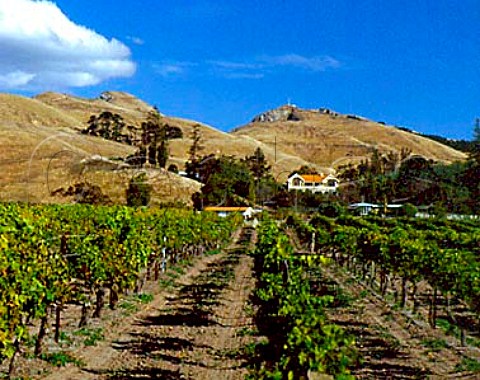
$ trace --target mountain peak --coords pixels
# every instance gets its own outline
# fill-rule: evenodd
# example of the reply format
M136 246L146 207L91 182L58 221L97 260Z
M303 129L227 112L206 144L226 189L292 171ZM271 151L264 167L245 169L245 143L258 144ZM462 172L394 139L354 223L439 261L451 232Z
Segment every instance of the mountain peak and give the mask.
M258 115L253 118L252 123L265 123L283 121L298 121L302 119L299 116L301 109L294 105L288 104L287 105L283 105L275 109L267 111Z

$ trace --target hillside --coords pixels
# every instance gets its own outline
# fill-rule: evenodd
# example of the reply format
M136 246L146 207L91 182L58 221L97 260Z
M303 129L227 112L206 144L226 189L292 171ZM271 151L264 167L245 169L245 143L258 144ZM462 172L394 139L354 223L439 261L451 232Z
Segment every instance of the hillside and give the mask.
M31 98L0 93L0 167L2 174L0 181L0 201L13 200L40 202L66 202L72 199L51 196L51 192L78 182L88 182L99 185L113 201L124 202L127 182L137 172L132 169L113 170L120 162L117 158L124 158L135 151L134 147L80 134L91 115L97 115L104 111L120 114L127 124L139 128L153 107L134 96L123 92L105 92L95 99L87 99L59 93L47 92ZM349 160L364 158L375 147L382 151L399 150L405 147L430 159L446 162L464 159L465 154L423 137L354 116L340 115L328 110L302 110L288 105L258 116L253 122L230 133L225 133L207 125L184 119L162 115L162 122L181 129L184 138L171 139L169 164L175 164L181 169L188 157L193 126L199 124L202 137L203 154L230 155L241 157L252 154L258 146L263 150L277 180L283 181L289 173L303 165L316 166L319 171L331 171ZM150 169L148 174L154 186L154 203L178 200L189 203L193 192L197 191L201 185L173 174ZM93 166L82 166L80 162L91 161L93 156L116 159L105 167Z
M271 147L277 146L277 150L302 158L319 166L329 168L335 168L350 161L357 161L370 155L374 147L382 152L391 151L399 151L403 148L409 149L414 153L436 161L449 162L466 159L465 154L433 140L354 115L342 115L327 109L305 110L292 106L283 106L278 109L266 112L254 118L251 123L237 129L231 133L236 136L246 136L258 140Z
M223 132L204 124L180 118L162 115L162 122L181 129L183 133L183 139L175 139L170 142L170 159L169 163L173 163L182 168L188 157L188 150L191 144L191 136L194 125L199 124L202 136L202 143L204 150L200 153L207 155L212 153L218 155L222 154L242 157L252 154L257 147L261 147L270 163L275 161L275 149L247 136L238 136ZM39 95L36 99L71 117L77 118L79 124L75 128L83 129L89 117L93 114L98 114L103 111L109 111L120 114L125 120L127 124L131 124L138 127L145 118L152 107L132 95L120 92L105 92L97 99L84 99L63 94L47 93ZM285 159L273 168L275 173L293 170L298 167L310 163L299 157L289 155L277 149L277 161Z
M100 186L112 200L121 202L125 200L125 190L129 179L136 174L136 170L112 170L117 164L113 163L106 169L94 165L79 170L79 163L97 156L108 158L118 158L127 156L135 151L134 147L80 134L91 115L97 115L104 111L120 114L128 124L139 127L152 107L132 95L119 92L106 92L96 99L86 99L69 95L50 92L31 98L8 94L0 94L0 167L2 174L0 181L0 201L12 200L38 202L67 202L72 198L51 197L51 192L60 188L66 188L75 183L86 181ZM204 124L199 124L202 136L203 154L223 154L241 157L252 154L258 146L264 149L269 160L274 161L274 149L254 140L247 136L234 136L217 130ZM150 170L149 175L155 190L153 198L154 203L178 200L190 204L192 194L199 189L200 184L173 174ZM174 163L181 168L187 159L193 127L198 122L162 115L162 121L183 131L183 138L170 141L170 159L168 164ZM301 159L294 157L275 167L281 171L291 170L308 163ZM277 157L286 157L282 152L277 152Z
M125 157L134 152L134 148L102 139L79 134L78 130L84 128L83 118L88 116L91 110L95 112L107 109L119 110L126 115L135 115L135 109L113 105L102 106L101 101L94 101L65 96L61 98L51 93L32 99L14 95L0 94L0 169L2 173L0 180L0 201L61 202L70 202L72 197L52 196L52 192L61 188L66 189L75 183L88 182L99 186L113 201L123 203L125 199L125 192L129 179L139 171L132 169L112 170L118 167L118 161L110 161L108 166L84 165L96 157L112 158ZM148 174L155 191L153 203L179 200L186 203L190 203L191 194L199 189L200 184L176 175L155 170L149 170ZM137 118L142 113L137 110Z

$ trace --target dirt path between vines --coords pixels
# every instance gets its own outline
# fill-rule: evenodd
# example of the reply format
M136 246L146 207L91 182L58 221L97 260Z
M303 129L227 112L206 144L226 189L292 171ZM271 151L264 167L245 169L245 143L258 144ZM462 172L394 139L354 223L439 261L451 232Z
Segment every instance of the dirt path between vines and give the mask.
M460 347L449 347L445 344L450 340L440 329L433 329L427 324L418 325L407 318L398 310L394 310L388 305L374 296L362 285L353 280L347 275L334 268L323 270L324 283L329 281L333 284L342 288L342 292L352 299L339 307L331 309L328 313L331 321L343 327L349 332L356 337L357 346L364 362L352 372L359 379L479 379L478 375L459 371L455 367L461 363L464 349Z
M479 360L480 356L477 349L460 347L460 342L453 337L447 335L439 328L434 329L425 321L418 320L414 321L409 318L399 309L393 308L337 265L333 264L314 271L312 281L319 294L335 294L337 305L328 309L327 313L330 321L342 327L355 337L358 350L362 361L351 373L358 379L468 379L480 379L480 374L469 372L461 361L470 359ZM297 251L306 253L294 231L287 231L290 241Z
M250 237L243 233L236 242L220 254L202 257L176 281L175 285L154 295L153 301L131 317L124 319L114 331L108 332L106 339L94 347L86 347L77 356L85 364L81 367L69 366L59 369L45 378L49 380L130 379L243 379L246 373L245 362L239 354L244 346L254 339L247 333L252 324L251 316L247 312L246 306L254 285L252 274L253 261L245 252L245 245Z

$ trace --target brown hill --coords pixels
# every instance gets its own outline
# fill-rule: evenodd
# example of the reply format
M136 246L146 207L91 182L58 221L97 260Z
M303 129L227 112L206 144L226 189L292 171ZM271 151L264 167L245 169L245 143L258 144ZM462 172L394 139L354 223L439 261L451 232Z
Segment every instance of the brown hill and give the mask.
M183 135L183 139L175 139L170 142L170 158L169 163L173 163L182 168L188 159L188 150L192 142L191 137L194 125L199 124L202 136L202 143L204 150L200 153L207 155L212 153L218 155L222 154L240 157L253 154L257 147L261 147L270 163L275 161L275 149L247 136L238 136L223 132L204 124L180 118L162 115L162 122L166 123L171 126L181 128ZM153 108L130 94L119 92L105 92L97 99L85 99L64 94L50 93L40 94L34 98L75 119L79 122L73 128L84 129L91 114L98 114L104 111L108 111L119 114L125 119L126 123L139 127L142 121L146 120L147 114ZM291 156L277 149L276 155L277 161L285 159L274 166L275 173L279 173L286 170L291 171L303 165L310 163L299 157Z
M343 164L370 156L373 149L377 149L381 152L393 151L398 152L403 148L411 150L413 154L421 155L429 159L442 162L451 162L465 159L467 155L456 150L422 136L400 130L394 127L375 122L353 115L342 115L328 109L306 110L287 105L260 115L254 118L252 122L232 132L236 136L247 136L262 142L268 146L272 147L276 145L277 149L293 156L297 156L321 167L334 169Z
M49 92L32 98L0 93L0 171L0 201L11 200L39 202L66 201L70 200L50 195L52 191L80 182L88 182L99 185L113 201L125 202L125 189L130 178L138 172L134 169L121 168L119 158L124 158L135 151L134 147L80 134L91 115L97 115L104 111L120 114L128 125L139 127L152 109L150 105L129 94L121 92L106 92L96 99L87 99L64 94ZM261 115L251 123L231 133L222 132L207 125L184 119L162 115L162 122L182 130L183 138L171 140L169 164L174 163L181 169L187 159L194 124L199 124L204 148L201 154L223 154L241 157L252 154L258 146L263 150L278 180L284 180L289 173L303 165L315 166L318 170L328 171L349 160L368 155L374 146L383 151L400 149L406 147L414 152L436 160L448 162L465 158L464 154L428 139L356 117L339 115L325 110L308 111L289 106L285 106ZM148 169L148 175L155 188L154 202L176 201L190 202L191 194L199 189L200 184L160 170ZM82 162L94 162L96 157L101 159L101 164L82 166Z
M38 202L66 202L72 199L53 196L52 192L61 188L66 189L75 183L88 182L100 186L111 199L118 202L125 202L125 190L129 180L139 170L114 168L118 160L105 165L89 165L83 168L79 162L92 161L92 157L113 158L124 158L135 151L134 147L113 142L97 137L86 136L78 132L85 128L91 115L97 115L104 111L120 114L128 124L139 127L153 107L131 95L119 92L106 92L96 99L86 99L69 95L50 92L31 98L8 94L0 94L0 168L2 174L0 181L0 201L12 200ZM274 149L247 136L234 136L217 130L201 123L203 154L223 154L241 157L252 154L258 146L263 148L269 161L274 161ZM155 190L153 197L154 203L176 201L190 203L192 194L200 188L200 184L173 174L149 169L148 176ZM184 137L170 141L170 158L168 164L174 163L181 169L187 159L193 127L197 122L162 115L162 121L181 129ZM281 171L289 170L309 163L297 157L293 157L275 166ZM277 152L277 157L288 157L281 152Z
M0 94L0 169L2 173L0 177L0 201L67 202L72 200L51 193L61 188L65 189L76 183L88 182L99 186L114 202L124 202L126 188L131 177L138 173L137 169L121 169L120 161L110 160L110 165L84 165L98 157L113 159L126 156L135 152L133 147L116 143L99 138L82 135L78 131L85 127L85 121L91 113L106 110L115 110L137 122L143 114L139 107L144 107L146 113L150 107L133 98L130 103L123 101L122 106L99 100L90 100L50 93L32 99L14 95ZM191 194L200 188L198 183L164 171L150 169L146 172L154 188L153 203L175 201L191 203Z

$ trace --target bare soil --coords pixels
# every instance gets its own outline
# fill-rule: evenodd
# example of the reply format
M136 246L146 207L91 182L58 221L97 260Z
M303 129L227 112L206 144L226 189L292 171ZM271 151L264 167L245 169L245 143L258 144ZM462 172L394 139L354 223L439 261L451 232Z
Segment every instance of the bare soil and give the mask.
M136 311L119 308L115 311L105 310L101 319L92 319L86 331L101 331L101 337L90 347L78 341L78 311L73 306L63 314L63 333L73 340L61 350L77 360L76 364L70 363L62 367L55 367L48 363L25 353L18 359L14 377L19 378L58 380L77 379L243 379L247 373L246 360L242 354L244 347L254 339L251 334L253 321L248 306L248 301L255 285L252 275L253 259L247 255L248 243L252 236L241 234L237 235L233 244L220 253L196 258L191 266L181 270L177 268L173 275L162 279L163 287L157 283L147 283L144 293L153 297L151 302L134 304ZM46 340L45 352L53 353L59 349L50 338Z
M254 243L255 238L244 231L234 237L234 243L219 254L196 257L189 267L172 270L158 282L147 283L144 293L152 296L151 302L134 304L132 310L120 307L115 311L105 310L102 319L92 319L88 327L92 332L99 328L102 336L89 347L84 337L77 335L78 307L73 306L64 313L63 326L65 334L72 341L62 341L61 349L79 362L56 368L48 362L29 356L27 351L19 358L15 376L19 378L58 380L95 379L103 380L146 379L243 379L247 373L248 358L243 349L259 340L253 320L254 315L249 299L255 286L252 258L246 254L247 245ZM309 272L313 287L318 294L335 294L336 302L328 312L329 319L355 336L360 362L352 373L359 379L480 379L480 374L469 371L465 366L466 361L480 359L479 350L474 347L462 347L459 340L438 328L432 329L419 313L414 319L404 311L388 303L369 288L341 268L333 265ZM46 342L45 352L51 353L60 350L49 337ZM301 248L295 236L290 236L297 249Z
M365 284L336 264L333 264L313 270L310 274L313 286L319 294L331 294L335 296L336 302L328 312L331 322L340 325L355 337L361 363L351 373L358 379L480 379L480 373L469 371L465 366L465 362L480 360L480 350L474 346L462 347L460 340L439 328L432 328L427 322L429 285L424 283L419 285L418 298L422 299L416 316L387 301ZM289 238L297 251L304 252L306 251L293 231L288 231ZM461 305L457 305L460 315L465 313Z
M357 347L362 359L361 363L352 373L359 379L480 379L480 375L459 369L463 359L478 356L474 351L460 346L460 342L447 335L439 328L433 329L426 322L414 321L401 311L392 307L372 293L365 287L337 268L327 268L322 271L322 287L329 283L334 287L341 288L341 293L348 299L343 305L330 309L329 314L331 321L343 327L349 332L356 337Z

